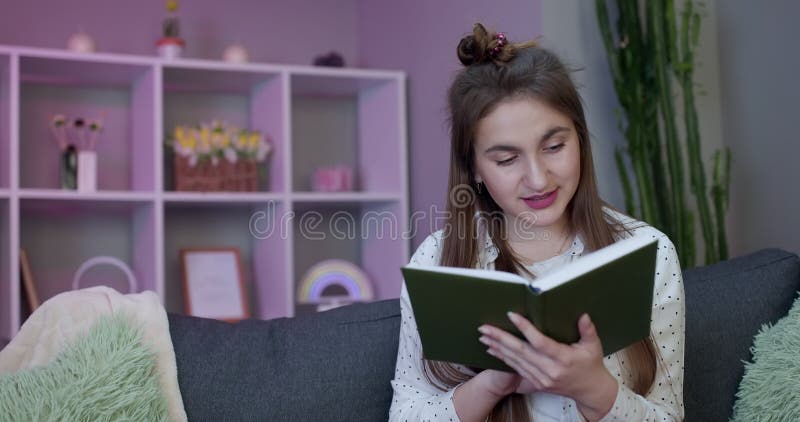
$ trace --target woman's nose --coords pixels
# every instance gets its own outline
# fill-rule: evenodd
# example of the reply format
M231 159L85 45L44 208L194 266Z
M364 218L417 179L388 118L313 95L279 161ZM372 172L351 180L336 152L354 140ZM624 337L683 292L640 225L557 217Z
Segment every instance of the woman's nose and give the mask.
M530 189L538 193L541 193L548 188L548 173L545 167L540 164L536 159L529 159L528 162L524 178L525 185Z

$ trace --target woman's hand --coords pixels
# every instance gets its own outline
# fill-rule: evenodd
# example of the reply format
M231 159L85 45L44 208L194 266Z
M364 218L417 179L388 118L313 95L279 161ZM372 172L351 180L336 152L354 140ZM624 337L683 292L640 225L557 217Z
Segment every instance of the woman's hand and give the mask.
M524 340L500 329L487 325L478 328L483 335L479 340L490 347L487 352L500 359L517 372L522 379L515 389L527 382L525 390L544 391L570 397L576 400L579 410L589 421L601 419L611 408L616 398L618 384L603 363L602 347L594 325L585 313L578 321L580 340L576 343L570 345L559 343L544 335L525 318L517 314L509 313L509 318L524 335ZM507 381L506 389L510 388L513 378L504 378L497 375L490 374L496 381Z
M529 381L514 373L492 370L484 370L468 381L458 386L453 393L453 402L457 415L462 422L485 421L489 414L499 401L508 395L515 392L523 394L530 393L536 390Z
M482 371L475 377L487 393L500 399L512 393L527 394L538 391L529 380L525 379L516 373L488 369Z

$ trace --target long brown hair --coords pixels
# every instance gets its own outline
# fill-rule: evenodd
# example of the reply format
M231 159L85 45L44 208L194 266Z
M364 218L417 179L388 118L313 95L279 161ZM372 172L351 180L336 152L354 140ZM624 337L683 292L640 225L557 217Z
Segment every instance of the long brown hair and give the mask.
M448 91L451 131L451 151L448 190L450 197L447 206L448 216L440 265L471 268L479 263L479 235L475 221L476 212L485 218L487 233L498 250L494 269L518 273L525 270L506 239L506 221L499 206L485 190L473 189L474 173L474 139L477 123L503 101L518 98L531 98L542 102L570 118L578 134L580 154L580 179L576 192L567 207L570 231L581 235L587 250L593 251L613 243L630 230L603 210L604 206L612 208L598 196L590 142L581 101L569 72L556 55L532 42L512 44L476 23L473 33L460 41L457 50L459 59L465 67L458 72ZM626 368L633 376L633 391L645 395L654 382L656 369L656 350L650 337L624 349ZM450 363L425 360L426 375L431 383L444 390L467 380L471 377ZM531 419L523 395L512 394L499 402L490 415L489 421L505 421Z

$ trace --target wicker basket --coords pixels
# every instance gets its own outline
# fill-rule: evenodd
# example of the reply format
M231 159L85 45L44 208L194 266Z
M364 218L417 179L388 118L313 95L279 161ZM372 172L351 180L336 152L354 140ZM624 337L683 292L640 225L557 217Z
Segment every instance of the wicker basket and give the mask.
M254 160L240 160L235 163L231 163L223 158L215 165L208 161L199 162L194 166L190 166L188 158L175 154L174 159L175 191L258 191L258 163Z

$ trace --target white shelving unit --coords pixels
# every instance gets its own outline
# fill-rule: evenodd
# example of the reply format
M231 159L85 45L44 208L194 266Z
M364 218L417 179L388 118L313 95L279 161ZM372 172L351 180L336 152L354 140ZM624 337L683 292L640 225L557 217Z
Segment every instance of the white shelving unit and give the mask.
M18 249L26 249L41 300L69 289L73 274L84 260L97 255L113 255L130 264L142 290L155 290L171 313L184 310L178 255L180 248L234 246L240 248L252 315L261 318L291 316L297 313L296 283L311 265L326 258L346 259L359 265L370 276L378 300L398 296L401 283L399 267L408 262L408 216L405 77L403 72L263 64L239 64L187 59L168 61L153 57L112 54L81 54L58 50L0 46L0 337L13 337L24 320ZM217 118L268 134L275 146L257 193L179 192L172 190L172 163L164 153L164 138L177 124L193 124ZM59 189L59 152L48 130L49 118L59 113L71 116L103 117L105 130L98 145L98 190L89 194ZM310 174L318 165L352 165L359 181L353 192L323 193L310 190ZM354 222L348 238L332 235L345 214ZM99 274L85 284L106 283L124 291L112 274ZM325 238L307 235L304 219L310 216L319 221L314 230Z

